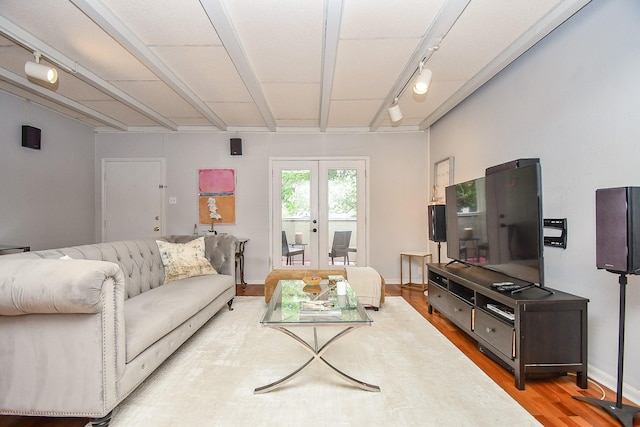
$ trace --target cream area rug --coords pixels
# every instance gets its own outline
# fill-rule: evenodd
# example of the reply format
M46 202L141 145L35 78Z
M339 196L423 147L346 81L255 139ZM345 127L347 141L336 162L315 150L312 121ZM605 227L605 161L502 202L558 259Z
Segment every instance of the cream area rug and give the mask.
M113 427L148 426L163 427L186 426L449 426L539 426L538 422L430 324L401 297L388 297L380 311L367 311L374 322L341 338L324 353L324 357L337 368L362 381L380 386L381 392L371 392L353 387L317 360L286 385L266 394L253 394L254 389L277 380L293 371L311 357L310 353L291 338L280 332L261 326L259 322L266 307L263 297L236 297L233 311L222 310L187 342L133 393L115 409L111 423ZM296 328L300 335L312 340L312 329ZM328 330L319 329L321 339L326 339Z

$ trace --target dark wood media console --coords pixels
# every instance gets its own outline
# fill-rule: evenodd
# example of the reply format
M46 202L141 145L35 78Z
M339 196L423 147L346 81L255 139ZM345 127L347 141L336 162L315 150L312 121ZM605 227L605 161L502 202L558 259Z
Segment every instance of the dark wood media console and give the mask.
M575 372L577 386L587 389L587 299L549 288L533 287L513 294L509 291L498 291L492 288L491 284L508 281L525 287L526 283L487 269L458 263L448 264L428 264L428 312L432 313L433 307L477 341L480 351L497 360L515 374L515 386L522 391L525 387L525 379L528 374L559 373Z

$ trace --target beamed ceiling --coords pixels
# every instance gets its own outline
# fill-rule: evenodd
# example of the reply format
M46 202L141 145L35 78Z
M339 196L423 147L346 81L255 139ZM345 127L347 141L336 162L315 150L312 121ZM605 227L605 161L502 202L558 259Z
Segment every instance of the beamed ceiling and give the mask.
M424 130L590 1L586 0L165 0L0 0L0 89L84 122L99 131L192 131L347 131ZM41 63L54 65L60 73L56 85L40 84L26 77L23 64L34 59L34 50L42 54ZM414 95L411 82L422 59L434 75L426 95ZM402 121L391 123L387 110L397 97L403 116Z

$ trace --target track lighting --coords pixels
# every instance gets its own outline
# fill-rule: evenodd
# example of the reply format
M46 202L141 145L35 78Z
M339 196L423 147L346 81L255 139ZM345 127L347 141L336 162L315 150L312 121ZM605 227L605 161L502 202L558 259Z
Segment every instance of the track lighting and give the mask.
M414 93L421 95L426 93L428 91L429 87L432 77L432 71L429 69L423 68L425 62L420 62L419 70L419 74L415 80L413 89Z
M35 62L29 61L25 63L25 74L29 77L46 82L53 84L56 83L58 76L57 70L55 68L40 64L40 60L41 54L38 52L34 52Z
M423 95L428 91L432 77L432 72L430 69L424 68L424 63L427 58L425 58L420 62L418 70L415 71L413 73L405 83L391 105L388 109L389 116L392 122L397 122L401 120L403 116L398 103L398 100L411 81L416 71L418 72L418 76L415 78L413 90L416 94ZM436 48L431 49L436 51Z
M398 98L396 97L392 106L388 108L388 111L391 121L394 122L400 121L403 117L398 102Z

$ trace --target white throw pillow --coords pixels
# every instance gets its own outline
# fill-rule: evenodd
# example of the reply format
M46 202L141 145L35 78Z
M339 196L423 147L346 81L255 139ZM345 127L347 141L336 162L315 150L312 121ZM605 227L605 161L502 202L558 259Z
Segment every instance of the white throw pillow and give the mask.
M165 283L176 280L201 275L217 274L217 272L211 265L205 255L205 247L204 236L185 243L171 243L159 240L156 240L165 270Z

